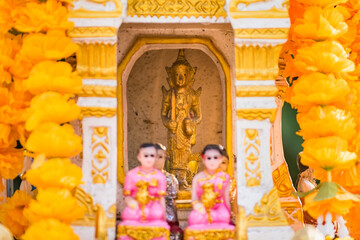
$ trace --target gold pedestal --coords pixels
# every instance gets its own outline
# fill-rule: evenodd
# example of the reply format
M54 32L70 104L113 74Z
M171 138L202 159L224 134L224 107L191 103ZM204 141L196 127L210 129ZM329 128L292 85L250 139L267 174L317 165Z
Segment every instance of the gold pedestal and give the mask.
M230 229L217 229L201 230L197 230L185 229L185 235L184 239L187 240L231 240L235 239L235 231Z
M170 232L169 230L164 227L159 227L153 226L155 227L145 226L130 226L120 225L119 227L118 225L118 230L117 237L118 239L123 236L128 236L135 240L150 240L154 238L164 237L167 240L169 240Z

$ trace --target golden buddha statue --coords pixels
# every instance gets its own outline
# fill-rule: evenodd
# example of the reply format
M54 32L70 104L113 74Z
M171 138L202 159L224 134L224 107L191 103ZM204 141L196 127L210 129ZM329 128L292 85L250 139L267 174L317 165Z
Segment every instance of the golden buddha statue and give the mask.
M162 88L163 94L162 109L161 111L162 121L165 127L168 128L168 153L170 160L170 172L176 176L179 182L179 186L180 190L189 190L188 176L195 176L197 169L197 162L200 155L191 153L191 147L195 144L196 130L196 126L201 120L200 98L201 88L200 88L195 91L192 87L194 83L194 76L196 71L196 67L192 67L186 59L184 55L184 50L179 50L178 57L171 67L165 67L168 74L167 79L170 89L166 90L164 86Z

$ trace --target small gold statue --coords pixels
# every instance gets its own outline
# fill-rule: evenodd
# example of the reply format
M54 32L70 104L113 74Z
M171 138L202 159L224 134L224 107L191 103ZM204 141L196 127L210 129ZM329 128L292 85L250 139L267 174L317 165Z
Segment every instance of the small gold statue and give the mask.
M185 58L184 54L184 50L179 50L178 57L171 67L165 67L168 74L167 79L170 89L166 90L164 86L162 87L163 97L161 114L163 123L166 128L168 128L168 152L170 159L170 172L176 176L179 182L179 186L180 190L189 190L189 185L187 179L187 175L195 175L197 171L197 161L200 155L191 153L191 147L195 144L196 130L196 125L200 122L202 117L200 107L200 100L201 88L195 91L192 87L194 83L194 76L196 71L196 67L192 67Z

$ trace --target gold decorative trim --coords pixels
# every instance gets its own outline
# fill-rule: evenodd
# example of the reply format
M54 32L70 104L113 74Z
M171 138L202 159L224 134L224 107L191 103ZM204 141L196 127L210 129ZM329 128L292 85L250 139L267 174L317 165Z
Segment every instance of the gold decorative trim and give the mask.
M104 5L109 2L113 2L115 6L115 7L114 11L92 11L84 8L74 9L70 9L69 14L69 18L117 18L121 16L122 12L122 5L121 0L88 0L95 3Z
M248 187L252 187L259 186L261 181L261 176L260 165L261 163L259 159L261 143L258 130L256 129L246 129L245 132L244 144L245 170L245 174L246 186Z
M116 108L112 108L96 107L81 107L81 112L80 119L82 119L85 117L109 117L107 118L114 117L116 114Z
M254 206L253 212L247 216L248 227L271 226L288 226L289 224L283 212L282 211L277 191L277 190L274 186L269 192L262 197L261 201Z
M197 18L201 16L202 17L215 17L217 18L222 17L226 18L227 14L224 8L226 0L169 0L165 1L139 0L128 0L127 16L141 16L148 17L146 16L167 17L180 17L180 18L193 16Z
M116 87L112 86L93 85L83 85L83 87L82 91L79 95L79 96L84 97L116 97Z
M116 75L117 59L116 51L117 47L116 44L107 43L82 43L77 45L81 46L77 52L77 70L80 76L84 78L107 79L116 79Z
M72 225L81 226L96 226L96 216L98 213L98 211L103 211L102 207L99 205L94 205L94 202L92 197L91 194L87 193L80 187L76 187L73 191L73 195L77 200L79 204L80 205L85 207L85 213L82 219L79 219L71 223ZM115 218L116 216L117 215L113 213L114 218L110 218L106 217L106 222L105 224L107 228L114 228L116 224ZM104 227L104 218L102 218L102 224ZM110 210L109 208L109 212L110 214Z
M264 0L231 0L229 8L230 16L235 19L244 18L289 18L289 15L287 9L283 9L279 8L275 7L275 6L268 10L246 11L241 11L238 7L239 4L245 4L246 6L253 3L264 2L266 1ZM285 1L281 4L283 8L288 8L289 4L289 0L283 0Z
M276 112L277 109L237 109L236 112L237 116L239 119L256 120L260 120L270 119L270 122L272 122L275 120Z
M203 240L207 239L216 240L226 240L235 239L235 228L234 230L226 229L219 229L199 230L194 230L186 228L184 232L184 240Z
M254 28L256 29L249 28L246 28L242 29L235 29L235 38L257 39L286 39L288 38L289 28Z
M199 38L139 38L132 47L121 62L118 68L118 87L117 91L118 97L118 119L118 151L118 171L117 171L119 183L123 184L125 178L123 156L123 144L124 139L123 124L123 91L122 80L124 71L134 54L146 45L173 44L179 45L180 44L188 45L195 44L200 44L206 47L215 55L221 66L225 76L226 112L226 146L229 156L232 156L233 152L232 121L232 110L231 87L231 82L230 69L229 65L219 50L215 48L211 40ZM233 175L233 162L230 160L228 174Z
M246 46L244 45L240 46L236 45L235 52L236 76L236 80L274 80L278 77L279 73L278 62L279 64L279 56L282 48L282 44L274 46L252 46L254 45Z
M169 240L170 234L169 230L164 227L159 227L153 226L155 227L141 226L131 226L119 225L118 227L117 238L119 238L122 236L128 236L132 239L137 240L148 240L150 239L163 237L168 240Z
M108 169L110 165L109 154L110 153L109 144L108 127L92 127L91 150L91 162L92 170L91 168L92 184L105 184L109 177L109 173Z
M99 37L113 37L117 36L117 28L113 27L76 27L68 31L68 35L73 38L80 38Z
M254 86L236 86L236 96L239 97L266 97L277 96L279 91L279 89L275 86L268 86L260 85L256 85Z

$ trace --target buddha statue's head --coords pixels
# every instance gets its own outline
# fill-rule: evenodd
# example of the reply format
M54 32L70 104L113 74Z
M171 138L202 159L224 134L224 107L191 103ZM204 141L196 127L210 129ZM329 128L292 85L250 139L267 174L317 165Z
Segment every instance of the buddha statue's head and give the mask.
M186 59L184 55L184 50L182 49L180 50L179 51L178 56L176 60L172 65L171 67L166 67L167 72L169 77L168 82L169 80L170 87L176 87L181 88L185 87L190 86L192 85L194 81L193 78L196 71L196 67L193 68Z

